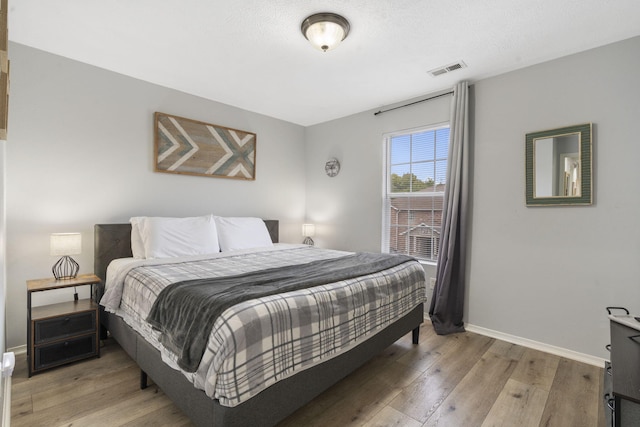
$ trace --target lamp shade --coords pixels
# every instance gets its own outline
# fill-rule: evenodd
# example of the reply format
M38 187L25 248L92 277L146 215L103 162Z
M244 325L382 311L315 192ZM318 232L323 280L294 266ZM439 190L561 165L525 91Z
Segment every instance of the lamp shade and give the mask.
M303 224L302 227L302 235L306 237L311 237L315 236L315 225L313 224Z
M301 30L304 35L314 47L325 52L334 48L343 40L347 37L350 29L350 23L343 17L333 13L319 13L310 16L303 21L301 26Z
M50 255L55 256L74 255L81 254L81 233L53 233L50 237Z

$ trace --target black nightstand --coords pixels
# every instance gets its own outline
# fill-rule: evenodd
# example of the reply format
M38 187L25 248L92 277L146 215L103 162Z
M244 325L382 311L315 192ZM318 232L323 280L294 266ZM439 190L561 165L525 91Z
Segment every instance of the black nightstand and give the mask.
M64 288L80 286L91 286L93 296L93 285L99 285L101 281L95 274L80 275L73 279L56 280L52 278L33 280L27 280L27 305L28 326L27 353L29 377L36 373L50 368L90 357L99 357L100 350L99 341L99 308L97 303L91 299L85 299L41 306L32 307L31 302L32 293Z

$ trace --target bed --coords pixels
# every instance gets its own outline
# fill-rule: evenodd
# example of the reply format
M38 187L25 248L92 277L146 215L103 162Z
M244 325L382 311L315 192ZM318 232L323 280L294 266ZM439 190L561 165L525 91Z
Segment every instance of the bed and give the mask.
M175 368L176 360L168 360L165 349L160 350L158 343L139 330L140 326L131 326L126 315L101 310L101 320L104 338L107 331L136 362L141 370L141 387L145 388L148 375L169 397L179 407L185 412L196 425L221 426L270 426L276 424L363 364L372 357L406 334L412 332L413 343L417 345L420 325L423 321L423 296L421 301L404 310L402 315L385 326L367 335L354 344L336 350L334 354L294 372L279 376L267 386L245 399L219 398L192 375ZM107 269L112 260L132 257L132 224L97 224L95 228L95 273L105 282L107 278ZM283 249L278 245L277 250L272 251L288 255L279 257L287 260L291 254L306 253L312 250L292 245ZM278 243L278 221L265 220L264 224L272 243ZM265 253L260 252L256 257L271 256L265 249ZM419 286L424 287L424 272ZM306 289L294 292L311 292ZM277 252L284 249L291 252ZM200 382L199 388L193 384Z

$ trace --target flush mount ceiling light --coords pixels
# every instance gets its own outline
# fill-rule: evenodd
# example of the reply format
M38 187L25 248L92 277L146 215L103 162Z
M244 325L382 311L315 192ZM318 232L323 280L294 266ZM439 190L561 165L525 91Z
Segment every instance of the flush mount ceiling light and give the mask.
M318 13L308 17L301 23L301 30L306 39L310 41L313 46L325 52L334 48L343 40L347 37L350 29L350 23L343 17L333 13Z

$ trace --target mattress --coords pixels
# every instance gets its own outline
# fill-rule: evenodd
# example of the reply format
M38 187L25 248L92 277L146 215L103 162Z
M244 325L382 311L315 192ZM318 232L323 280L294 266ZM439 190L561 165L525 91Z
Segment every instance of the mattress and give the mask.
M172 283L188 280L235 275L276 267L286 266L345 256L348 252L321 249L304 245L277 244L273 247L182 258L141 260L131 258L114 260L108 267L102 304L106 310L119 316L161 352L164 362L178 370L198 388L225 406L233 407L247 400L278 381L347 351L405 315L426 299L424 270L416 260L376 273L315 287L249 300L226 309L215 322L203 357L196 371L191 373L180 370L177 364L177 356L160 345L158 333L145 321L159 293Z

